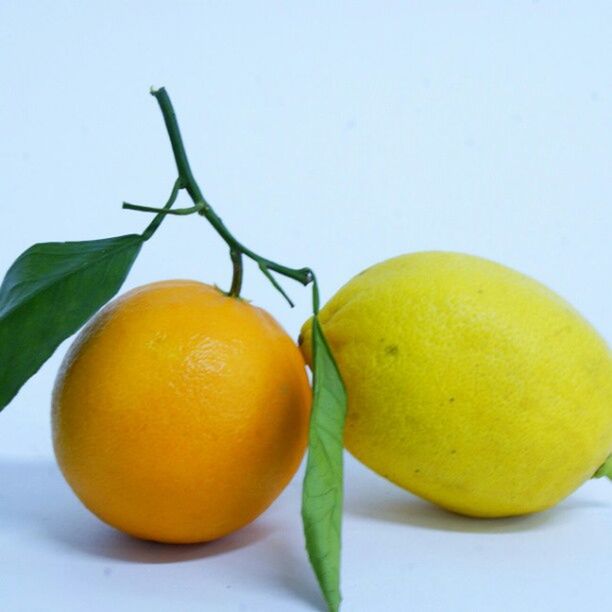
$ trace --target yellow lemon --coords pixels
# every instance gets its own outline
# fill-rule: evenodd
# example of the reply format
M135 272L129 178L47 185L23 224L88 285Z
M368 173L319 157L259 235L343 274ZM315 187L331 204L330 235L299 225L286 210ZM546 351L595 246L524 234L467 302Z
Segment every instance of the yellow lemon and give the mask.
M472 516L495 517L535 512L551 507L592 476L612 450L612 356L605 342L571 306L550 290L529 277L485 259L459 253L425 252L393 258L367 269L347 283L321 310L320 319L346 385L349 402L344 444L355 457L387 479L447 509ZM310 359L310 321L302 328L303 352Z

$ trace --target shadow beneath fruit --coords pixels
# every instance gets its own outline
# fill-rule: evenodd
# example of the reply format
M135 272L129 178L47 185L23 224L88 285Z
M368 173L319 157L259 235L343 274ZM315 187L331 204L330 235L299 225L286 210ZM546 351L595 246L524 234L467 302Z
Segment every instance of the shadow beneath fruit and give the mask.
M570 521L575 510L609 507L605 504L569 499L548 511L522 516L484 519L467 517L444 510L401 490L395 490L392 485L388 485L386 490L379 489L379 495L373 489L360 489L347 496L344 512L355 517L431 530L472 533L485 533L498 534L522 532L551 528Z
M104 532L88 540L64 539L64 542L79 551L91 555L125 562L143 564L165 564L185 562L219 556L245 547L256 543L266 538L271 532L270 528L254 523L237 532L215 541L195 544L171 544L140 540L124 534L108 527L104 527Z
M421 529L453 532L503 534L553 528L572 521L580 511L602 508L609 509L609 505L600 503L595 500L586 501L573 497L567 499L557 506L547 511L529 515L494 519L472 518L449 512L417 497L375 474L348 455L347 466L350 473L346 480L345 507L346 515L379 522L410 526Z
M51 461L0 459L0 525L3 530L18 531L29 537L53 541L54 545L66 547L86 555L132 563L161 564L183 562L221 555L259 542L272 534L274 530L266 524L254 523L229 536L209 543L186 545L173 545L142 541L123 534L104 524L83 507L65 482L56 464Z

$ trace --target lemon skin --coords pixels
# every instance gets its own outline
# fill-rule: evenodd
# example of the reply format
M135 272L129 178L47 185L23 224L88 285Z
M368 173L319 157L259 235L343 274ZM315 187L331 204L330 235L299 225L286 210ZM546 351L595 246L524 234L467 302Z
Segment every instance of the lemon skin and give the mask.
M541 511L556 504L592 476L612 450L612 356L605 342L585 320L559 296L531 278L496 263L475 256L446 252L423 252L393 258L365 270L342 287L320 312L320 320L346 385L349 400L344 444L357 459L394 483L453 512L480 517L500 517ZM303 353L309 362L311 322L307 320L301 333Z

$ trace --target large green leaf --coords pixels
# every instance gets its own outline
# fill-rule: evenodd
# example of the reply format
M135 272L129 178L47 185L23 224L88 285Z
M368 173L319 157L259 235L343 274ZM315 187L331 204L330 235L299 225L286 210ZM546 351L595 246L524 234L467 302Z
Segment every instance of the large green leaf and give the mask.
M302 515L308 555L330 610L334 612L339 609L341 599L340 586L341 525L343 496L343 435L347 401L346 394L339 371L324 336L317 315L312 323L313 403L310 426L308 459L303 486Z
M100 240L73 242L36 244L25 251L9 269L0 288L0 411L8 404L27 380L33 375L52 354L59 344L76 331L119 290L145 240L144 236L134 234Z

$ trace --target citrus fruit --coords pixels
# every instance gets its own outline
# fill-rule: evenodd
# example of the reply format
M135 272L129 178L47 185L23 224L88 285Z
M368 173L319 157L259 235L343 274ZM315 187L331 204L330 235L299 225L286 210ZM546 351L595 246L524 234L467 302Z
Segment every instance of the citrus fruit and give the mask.
M557 295L529 277L485 259L459 253L425 252L393 258L367 269L343 286L320 312L320 321L344 379L348 396L348 411L344 444L356 458L391 481L447 509L467 515L493 517L530 513L551 507L592 476L612 450L612 356L604 341L582 317ZM310 321L302 328L303 352L310 358Z
M305 451L311 396L303 358L294 342L267 312L200 282L176 280L150 284L130 291L101 310L79 335L67 354L55 385L52 415L54 449L64 476L82 502L101 519L120 530L144 539L180 543L208 541L229 533L252 521L272 503L294 474Z

